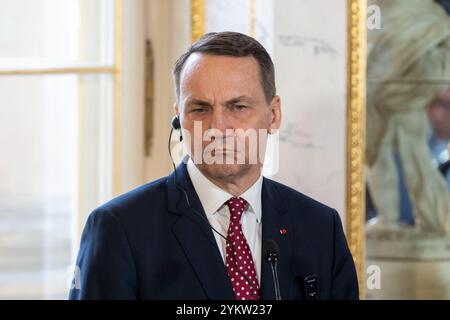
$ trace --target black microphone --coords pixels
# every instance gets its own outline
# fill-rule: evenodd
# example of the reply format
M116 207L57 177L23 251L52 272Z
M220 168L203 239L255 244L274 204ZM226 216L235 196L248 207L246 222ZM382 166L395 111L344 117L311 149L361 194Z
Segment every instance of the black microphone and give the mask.
M264 257L265 261L267 261L271 267L275 293L275 299L278 300L282 300L281 297L279 281L278 276L277 268L279 257L279 248L277 244L274 240L270 239L269 239L265 241L264 246Z

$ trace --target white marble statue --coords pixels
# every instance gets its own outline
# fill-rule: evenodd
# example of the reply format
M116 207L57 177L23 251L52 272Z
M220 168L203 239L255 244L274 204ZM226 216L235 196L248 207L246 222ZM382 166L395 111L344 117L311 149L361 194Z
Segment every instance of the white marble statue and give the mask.
M368 59L367 140L366 156L368 168L368 185L377 213L376 223L368 229L403 233L404 229L399 223L399 207L400 203L399 176L393 154L397 155L403 169L405 185L413 207L415 222L410 234L441 236L450 234L450 198L447 184L442 175L432 163L427 142L430 126L426 111L426 107L434 97L448 90L450 81L450 17L444 9L433 0L380 0L371 2L380 5L384 29L377 32L371 41Z

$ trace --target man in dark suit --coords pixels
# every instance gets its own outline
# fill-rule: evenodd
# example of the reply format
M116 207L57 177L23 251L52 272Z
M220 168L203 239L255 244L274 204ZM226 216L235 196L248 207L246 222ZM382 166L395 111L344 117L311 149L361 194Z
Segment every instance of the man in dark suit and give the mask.
M137 188L99 207L88 218L82 237L74 281L70 294L70 299L229 299L246 300L275 299L278 285L281 299L358 299L358 286L354 263L347 245L338 212L286 186L261 176L263 157L254 157L265 153L266 136L278 130L281 120L280 98L276 95L273 63L265 50L256 40L239 33L223 32L206 34L175 63L174 74L176 93L174 128L180 129L189 155L171 175ZM272 240L271 248L277 255L278 282L265 255L267 240Z

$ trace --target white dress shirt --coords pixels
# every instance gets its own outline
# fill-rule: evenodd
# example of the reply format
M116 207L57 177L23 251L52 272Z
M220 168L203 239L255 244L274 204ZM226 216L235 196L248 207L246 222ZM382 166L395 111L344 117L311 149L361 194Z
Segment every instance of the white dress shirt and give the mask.
M229 207L224 203L234 196L223 190L213 183L206 177L201 172L189 158L187 165L187 170L195 190L203 207L204 211L211 226L219 232L226 238L230 221ZM261 195L263 179L261 175L255 183L240 196L249 203L241 218L242 230L250 248L259 281L261 276L261 257L262 227L261 218L262 212ZM214 231L213 232L220 252L225 264L226 244L226 240Z

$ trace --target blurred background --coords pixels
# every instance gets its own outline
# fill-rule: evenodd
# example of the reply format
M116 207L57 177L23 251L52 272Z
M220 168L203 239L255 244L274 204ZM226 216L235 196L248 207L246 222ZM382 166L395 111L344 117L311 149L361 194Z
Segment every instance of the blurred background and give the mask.
M114 124L119 85L116 51L117 41L116 27L117 10L114 1L81 1L75 0L53 1L0 1L0 95L2 100L0 110L0 178L0 298L36 299L45 298L65 298L67 280L79 237L81 213L110 198L114 188Z

